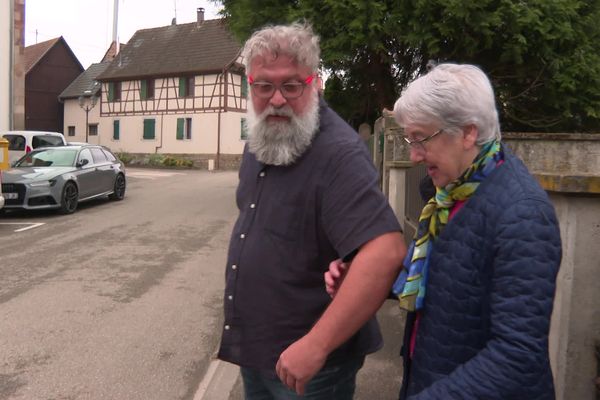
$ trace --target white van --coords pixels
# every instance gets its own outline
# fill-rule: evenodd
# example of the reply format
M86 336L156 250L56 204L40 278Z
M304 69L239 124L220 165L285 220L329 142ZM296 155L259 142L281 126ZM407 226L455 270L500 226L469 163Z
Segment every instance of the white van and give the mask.
M35 131L7 131L3 132L0 132L0 136L4 137L9 143L8 149L9 157L9 162L11 165L25 154L37 148L44 147L62 146L67 144L63 135L63 134L57 132Z

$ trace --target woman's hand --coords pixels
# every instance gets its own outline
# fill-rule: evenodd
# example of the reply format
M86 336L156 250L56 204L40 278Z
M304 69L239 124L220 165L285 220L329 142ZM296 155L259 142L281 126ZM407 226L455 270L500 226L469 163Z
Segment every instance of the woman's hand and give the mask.
M335 297L335 296L347 273L350 266L350 263L345 263L340 259L336 259L329 264L329 270L324 274L325 286L327 292L331 298Z

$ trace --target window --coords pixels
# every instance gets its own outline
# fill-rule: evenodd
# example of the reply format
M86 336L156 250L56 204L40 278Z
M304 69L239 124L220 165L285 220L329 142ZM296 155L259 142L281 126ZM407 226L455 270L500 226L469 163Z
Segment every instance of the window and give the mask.
M242 98L247 98L248 92L248 83L246 75L242 75L241 78L241 94Z
M87 160L87 163L88 165L93 163L93 161L91 153L89 149L87 147L80 152L78 159L78 163L81 163L83 160Z
M143 80L141 81L140 90L140 98L143 100L150 99L154 98L154 82L153 78L148 80Z
M155 119L144 119L143 124L143 139L151 140L155 139Z
M191 140L192 136L192 118L177 118L177 126L176 139L179 140L188 139L186 140Z
M43 147L60 146L64 144L63 138L58 136L44 135L36 135L32 137L32 145L33 149L40 148L38 147Z
M121 82L109 82L108 85L108 101L110 102L119 101L121 98Z
M68 126L68 136L75 136L75 126Z
M9 141L8 150L17 151L24 151L25 149L26 143L26 139L25 137L21 135L10 134L6 134L2 137L7 140Z
M248 129L247 122L246 118L241 118L241 130L240 139L243 140L247 140L248 138Z
M179 97L194 97L195 89L194 91L195 86L195 82L194 77L180 77L179 80Z
M108 161L106 156L102 149L98 148L91 148L92 155L95 163L97 164L102 163L104 163Z
M114 120L113 123L113 140L120 140L120 121L118 120Z
M89 124L89 135L92 136L97 136L98 134L98 125L97 123L95 124Z

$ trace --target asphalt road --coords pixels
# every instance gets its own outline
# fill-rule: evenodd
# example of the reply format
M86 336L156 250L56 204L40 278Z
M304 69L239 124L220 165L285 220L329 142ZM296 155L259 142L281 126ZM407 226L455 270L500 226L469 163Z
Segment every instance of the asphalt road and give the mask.
M74 215L62 216L50 212L9 214L0 217L0 399L113 399L142 400L192 399L216 349L222 316L221 305L226 248L236 213L234 194L237 181L237 172L173 171L157 171L129 168L126 200L119 202L101 200L82 205Z

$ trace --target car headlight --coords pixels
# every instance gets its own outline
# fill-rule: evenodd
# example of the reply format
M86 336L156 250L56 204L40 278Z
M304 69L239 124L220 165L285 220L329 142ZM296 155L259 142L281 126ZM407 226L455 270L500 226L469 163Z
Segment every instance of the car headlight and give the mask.
M28 186L34 188L45 187L49 187L53 186L56 182L55 180L49 180L45 181L42 181L29 183Z

